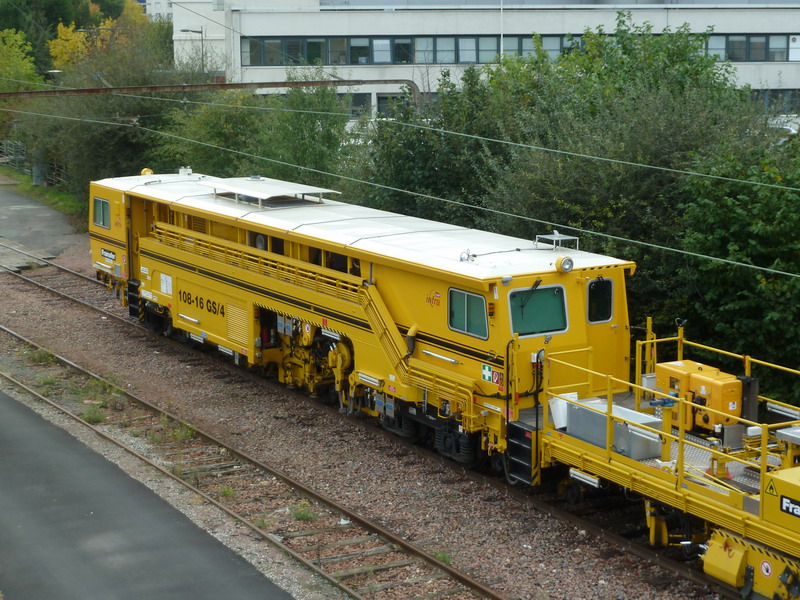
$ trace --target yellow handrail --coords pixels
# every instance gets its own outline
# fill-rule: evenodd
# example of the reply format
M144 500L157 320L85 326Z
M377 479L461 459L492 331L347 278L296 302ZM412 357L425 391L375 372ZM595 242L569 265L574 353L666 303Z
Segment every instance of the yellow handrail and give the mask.
M361 278L344 273L329 273L327 269L289 258L256 249L203 234L185 230L159 222L154 225L150 237L163 244L233 266L352 302L357 302Z

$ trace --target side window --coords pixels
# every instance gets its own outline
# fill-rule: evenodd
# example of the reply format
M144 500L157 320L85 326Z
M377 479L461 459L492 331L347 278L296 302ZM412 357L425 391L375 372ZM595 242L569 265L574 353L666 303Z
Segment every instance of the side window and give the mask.
M345 273L347 272L347 264L348 262L347 257L341 254L325 251L326 263L326 267Z
M109 201L98 197L94 197L93 202L93 221L95 225L110 229L110 205Z
M449 289L449 327L453 330L484 339L488 338L488 329L486 303L484 296L453 289Z
M564 289L560 286L555 286L540 288L535 286L531 288L515 291L510 294L510 302L512 330L521 336L532 335L565 330L567 325Z
M267 237L265 234L253 232L248 232L249 245L259 250L267 250Z
M599 278L590 282L588 286L588 321L591 323L606 322L611 320L613 311L613 285L610 279Z

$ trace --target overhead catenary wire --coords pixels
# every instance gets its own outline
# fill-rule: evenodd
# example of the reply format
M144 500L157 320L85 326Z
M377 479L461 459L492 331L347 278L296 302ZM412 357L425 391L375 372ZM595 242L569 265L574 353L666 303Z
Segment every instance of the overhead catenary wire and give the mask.
M332 177L377 188L441 202L500 216L508 217L574 231L607 239L648 248L749 269L771 274L800 279L800 274L740 262L704 254L623 237L589 230L523 215L516 214L488 207L468 204L464 202L368 181L341 174L333 173L276 159L261 156L253 153L221 146L175 134L128 123L113 122L81 117L73 117L4 108L0 107L2 111L24 115L59 119L117 127L126 127L234 154Z
M800 188L772 183L761 182L728 177L695 171L666 167L563 150L460 132L418 124L405 122L392 119L381 119L380 122L395 126L414 128L449 135L532 150L590 160L644 169L656 170L675 174L709 179L753 186L770 188L788 191L800 192ZM112 94L118 96L160 101L181 104L189 104L248 110L271 111L329 116L340 118L347 116L347 112L337 112L287 108L281 107L266 107L202 101L125 93ZM1 76L0 80L7 80Z

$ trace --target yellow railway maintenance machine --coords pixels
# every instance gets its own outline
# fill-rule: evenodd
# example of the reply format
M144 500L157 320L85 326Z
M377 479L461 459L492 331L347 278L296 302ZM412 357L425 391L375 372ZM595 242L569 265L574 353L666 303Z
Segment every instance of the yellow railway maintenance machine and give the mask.
M539 484L542 468L567 464L574 481L588 487L614 483L645 496L652 543L688 545L703 552L706 572L741 590L743 597L792 598L800 595L800 467L793 466L800 447L800 412L760 395L749 367L740 379L683 358L684 336L656 341L652 335L638 349L635 384L630 382L631 361L625 280L636 268L631 262L578 250L578 240L554 232L531 241L389 213L332 200L330 190L258 177L223 179L197 174L186 168L175 174L154 174L147 169L138 175L92 182L89 231L96 274L127 301L131 315L158 331L217 348L240 365L267 371L284 383L338 402L342 411L377 416L384 427L408 438L429 437L440 452L467 465L487 458L513 482ZM798 421L769 426L753 421L760 402ZM676 345L676 361L655 362L655 349L666 342ZM676 531L674 514L683 515Z

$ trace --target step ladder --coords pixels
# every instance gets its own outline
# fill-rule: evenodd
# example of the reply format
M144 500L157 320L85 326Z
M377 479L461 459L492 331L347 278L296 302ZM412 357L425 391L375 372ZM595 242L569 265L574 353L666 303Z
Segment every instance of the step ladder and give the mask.
M517 480L528 484L532 483L533 452L532 451L535 432L533 425L519 421L512 421L508 423L506 458L507 462L507 476L512 480Z

